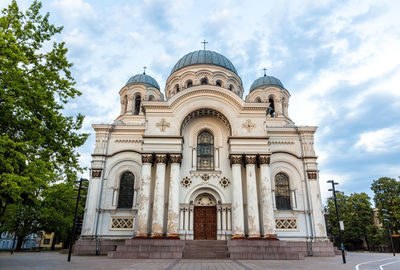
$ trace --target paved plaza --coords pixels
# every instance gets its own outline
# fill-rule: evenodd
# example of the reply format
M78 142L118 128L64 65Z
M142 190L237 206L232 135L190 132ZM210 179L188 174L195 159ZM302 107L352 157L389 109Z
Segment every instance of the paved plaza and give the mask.
M342 264L342 260L341 256L331 257L308 257L304 260L299 261L265 260L178 260L167 259L163 260L117 259L110 259L104 256L97 257L93 256L73 256L70 263L67 262L67 255L54 252L19 252L12 255L8 252L0 252L0 270L42 270L53 269L62 270L71 269L98 270L102 269L113 270L137 270L141 269L158 270L175 270L179 269L196 270L205 270L217 269L226 270L230 269L241 270L258 269L256 270L273 269L317 269L328 270L332 269L379 270L396 270L400 269L400 257L394 257L390 254L370 253L349 253L347 256L347 265Z

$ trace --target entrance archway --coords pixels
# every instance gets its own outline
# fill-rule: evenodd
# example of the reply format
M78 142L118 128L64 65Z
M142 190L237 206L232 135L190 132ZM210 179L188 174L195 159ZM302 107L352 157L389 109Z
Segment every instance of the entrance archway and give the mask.
M198 196L195 200L194 211L194 240L217 240L217 215L216 202L215 198L211 195L207 193L203 193Z

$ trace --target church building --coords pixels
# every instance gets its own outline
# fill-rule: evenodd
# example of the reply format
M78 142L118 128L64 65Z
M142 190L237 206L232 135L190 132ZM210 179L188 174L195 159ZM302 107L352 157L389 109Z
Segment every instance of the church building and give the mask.
M92 156L91 175L81 237L77 245L96 242L96 251L114 251L116 243L138 240L142 243L160 240L190 243L194 240L223 240L234 245L232 241L279 242L302 243L309 248L311 244L328 243L320 192L317 159L314 149L315 126L297 126L288 116L290 93L279 79L266 75L256 78L245 97L242 81L234 65L224 56L211 50L200 50L186 54L173 67L163 90L154 78L145 73L132 76L120 90L120 114L112 124L93 124L96 135L96 144Z

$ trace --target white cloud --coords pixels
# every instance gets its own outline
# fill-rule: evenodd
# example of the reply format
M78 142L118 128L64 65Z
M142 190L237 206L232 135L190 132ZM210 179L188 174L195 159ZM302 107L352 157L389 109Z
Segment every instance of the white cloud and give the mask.
M84 17L90 17L95 15L94 10L90 4L81 0L57 0L52 3L52 6L59 10L65 17L71 19L71 18Z
M400 127L392 127L390 128L385 128L373 131L365 132L361 134L359 139L355 145L355 147L369 152L391 152L400 149Z

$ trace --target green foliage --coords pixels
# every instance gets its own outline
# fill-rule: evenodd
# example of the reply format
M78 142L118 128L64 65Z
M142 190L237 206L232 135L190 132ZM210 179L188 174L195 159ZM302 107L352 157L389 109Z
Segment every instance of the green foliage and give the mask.
M347 249L361 249L362 239L366 240L368 244L378 244L380 239L375 236L378 229L373 222L373 210L371 206L370 197L365 193L354 193L349 196L345 195L342 191L337 193L339 213L340 220L344 222L345 229L342 234L344 244ZM339 231L336 218L335 206L333 200L329 200L325 208L328 231L334 236L336 245L340 244L338 239Z
M374 199L375 205L378 209L378 218L381 224L386 224L384 215L383 208L387 210L388 218L390 222L391 229L393 233L400 233L400 181L393 178L386 177L382 177L377 180L374 180L371 188L374 192Z
M78 130L82 127L83 116L79 114L75 117L66 116L62 115L63 104L81 93L73 87L75 83L70 71L71 66L66 57L67 50L64 43L52 42L53 36L61 32L63 27L56 27L49 23L49 13L44 16L40 14L41 3L35 1L25 13L20 11L15 0L13 0L9 6L3 10L0 19L0 222L8 204L20 205L33 202L36 198L50 183L62 180L75 180L77 171L81 170L78 164L78 154L75 149L82 145L87 138L87 134L79 134Z

